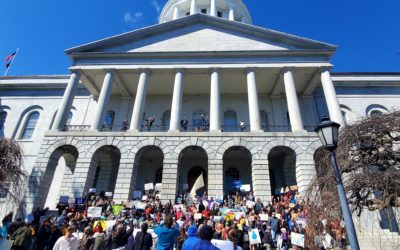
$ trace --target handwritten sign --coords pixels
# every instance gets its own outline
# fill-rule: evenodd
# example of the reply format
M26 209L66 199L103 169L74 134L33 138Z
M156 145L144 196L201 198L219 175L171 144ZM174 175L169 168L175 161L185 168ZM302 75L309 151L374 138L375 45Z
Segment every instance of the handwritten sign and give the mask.
M87 213L87 217L93 218L97 218L101 217L102 213L102 208L100 207L89 207Z
M304 247L305 237L304 235L292 232L291 235L291 242L292 244L297 246L305 248Z
M260 234L259 233L258 229L253 229L251 230L250 230L248 234L249 236L250 245L251 244L260 244L261 242Z
M146 183L148 184L144 184L146 185L144 186L146 191L151 190L155 189L154 188L153 183Z
M202 214L200 213L195 213L194 216L195 221L196 220L200 220L202 218Z
M268 221L269 219L269 218L268 214L259 214L260 220L263 221Z
M136 189L133 193L133 199L141 199L142 196L142 192L140 191L136 191Z

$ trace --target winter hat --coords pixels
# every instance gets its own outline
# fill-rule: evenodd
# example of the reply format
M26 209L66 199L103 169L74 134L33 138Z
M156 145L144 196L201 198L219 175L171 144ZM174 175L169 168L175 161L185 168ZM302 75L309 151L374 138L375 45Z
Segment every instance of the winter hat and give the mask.
M192 225L192 227L191 225L188 229L188 236L197 236L197 227Z

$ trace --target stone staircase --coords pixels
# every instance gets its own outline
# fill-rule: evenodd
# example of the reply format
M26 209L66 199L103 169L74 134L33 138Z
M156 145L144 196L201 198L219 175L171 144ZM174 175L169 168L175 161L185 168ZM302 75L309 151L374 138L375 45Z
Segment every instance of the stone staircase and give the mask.
M357 235L360 247L361 250L400 250L400 234L396 232L392 232L387 229L368 229L356 227Z

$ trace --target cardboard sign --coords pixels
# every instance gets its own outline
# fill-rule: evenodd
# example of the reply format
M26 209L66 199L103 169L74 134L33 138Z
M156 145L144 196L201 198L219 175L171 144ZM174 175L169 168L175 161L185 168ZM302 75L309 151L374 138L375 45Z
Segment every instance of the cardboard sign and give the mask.
M268 221L269 219L269 218L268 214L259 214L260 220L263 221Z
M120 212L120 211L124 209L124 206L120 205L114 205L113 207L112 205L112 210L114 215L118 215Z
M102 213L102 207L89 207L87 213L87 217L92 218L97 218L101 217Z
M240 188L240 190L246 192L250 192L251 190L251 185L249 184L244 184L246 185L242 185Z
M108 197L112 197L113 193L111 192L105 192L105 196Z
M196 220L200 220L202 218L202 214L200 213L195 213L194 216L195 221Z
M291 235L291 243L294 245L299 246L303 248L304 248L305 236L302 234L300 234L292 232Z
M250 244L261 244L261 240L258 229L254 229L250 230L248 234L249 238Z
M161 191L162 189L162 183L157 183L155 186L155 190L157 191Z
M144 186L146 191L151 190L155 189L154 188L153 183L146 183L148 184L144 184L146 185Z
M140 202L136 204L136 209L139 210L145 210L147 205L146 203Z
M136 191L136 189L133 193L133 199L141 199L142 197L142 192L140 191Z
M69 196L60 196L59 203L62 204L68 204L69 198Z

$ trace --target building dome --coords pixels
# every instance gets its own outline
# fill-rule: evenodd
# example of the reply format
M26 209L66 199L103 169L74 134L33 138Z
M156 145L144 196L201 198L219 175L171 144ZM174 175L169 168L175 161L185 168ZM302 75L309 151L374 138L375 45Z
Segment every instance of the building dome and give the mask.
M162 23L170 21L190 15L201 13L208 15L219 17L235 21L251 24L252 20L247 8L241 0L169 0L164 7L161 13L160 18L160 23Z

